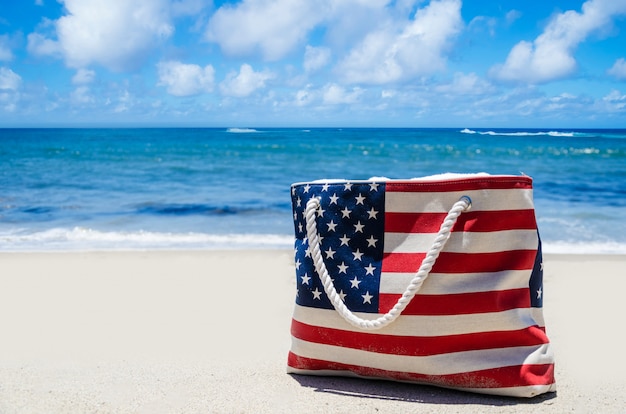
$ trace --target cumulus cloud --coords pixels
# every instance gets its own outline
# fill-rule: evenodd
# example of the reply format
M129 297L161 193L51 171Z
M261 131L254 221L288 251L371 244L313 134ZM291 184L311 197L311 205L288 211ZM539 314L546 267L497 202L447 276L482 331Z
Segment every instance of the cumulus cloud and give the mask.
M165 61L158 63L157 67L159 79L158 86L166 86L168 93L175 96L187 96L210 92L213 90L215 73L214 69L210 64L204 67L194 64L186 64L176 61Z
M609 94L604 97L603 100L613 111L622 111L626 109L626 95L617 90L612 90Z
M314 47L307 45L305 50L304 61L303 66L306 72L313 72L325 66L329 63L331 56L331 49L324 47Z
M563 78L570 75L576 70L577 64L573 55L577 46L593 33L602 30L611 25L614 17L626 14L626 2L611 0L589 0L583 4L581 13L572 10L556 15L548 24L543 33L532 42L522 41L514 46L503 64L494 66L489 73L494 77L506 81L518 81L536 84Z
M350 90L346 90L344 87L334 83L326 85L323 89L323 102L326 104L350 104L358 102L360 97L364 91L362 88L355 87Z
M446 59L444 53L451 40L461 29L463 23L460 14L461 4L460 0L438 0L416 11L413 19L400 24L387 24L377 28L366 36L364 40L354 48L338 66L338 70L347 82L361 83L382 84L408 80L417 76L431 74L444 68Z
M614 77L619 80L626 80L626 60L623 58L619 58L614 64L607 72L610 75Z
M237 97L244 97L248 96L257 90L265 87L265 82L275 76L271 73L266 71L260 72L255 72L251 66L247 64L242 64L239 73L233 71L228 74L225 79L220 85L220 89L223 95Z
M230 55L243 56L258 53L266 60L278 60L290 52L305 40L307 33L324 19L326 15L326 1L296 0L245 0L235 5L225 5L219 8L210 19L206 33L206 39L219 45L224 52Z
M29 50L33 53L41 55L61 55L69 67L78 68L85 67L95 63L116 71L123 71L138 67L149 52L160 44L162 40L171 36L174 30L170 20L170 3L166 0L137 0L130 2L126 0L62 0L68 13L55 21L56 40L40 33L33 33L28 36Z
M456 72L451 83L440 85L435 88L436 91L444 93L449 93L459 95L480 95L492 91L492 87L490 83L481 78L475 73L463 74L465 73Z
M84 84L92 83L95 77L95 72L92 70L81 68L76 73L72 78L72 83L77 85Z
M76 88L70 95L70 101L75 105L84 105L89 104L95 102L95 98L91 95L89 87L83 85Z
M17 74L10 69L5 67L0 67L0 90L5 90L14 91L18 90L22 82L22 78Z

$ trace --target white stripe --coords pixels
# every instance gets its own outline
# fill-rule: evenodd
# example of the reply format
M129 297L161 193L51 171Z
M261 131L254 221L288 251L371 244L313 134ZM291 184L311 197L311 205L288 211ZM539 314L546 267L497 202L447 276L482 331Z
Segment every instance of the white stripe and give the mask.
M361 350L308 342L292 337L292 352L302 357L384 370L429 375L445 375L526 364L549 364L554 362L552 350L549 343L535 346L511 347L450 353L430 356L412 356L384 354Z
M495 189L493 190L479 190L444 192L400 192L386 191L385 196L385 212L430 212L447 213L451 207L464 195L469 196L472 201L472 211L520 210L533 208L532 189Z
M511 271L457 274L451 274L431 273L423 284L419 290L419 294L425 294L436 295L493 291L498 291L511 289L528 288L529 284L530 270L519 270L517 271ZM380 293L403 294L416 273L397 273L385 272L381 274L380 287Z
M447 242L443 251L447 252L470 253L488 253L512 250L536 250L538 246L537 230L504 230L506 231L482 232L453 232ZM412 253L429 251L437 234L425 233L384 233L384 253Z
M537 325L541 327L545 326L542 308L520 308L501 312L463 315L425 316L402 315L391 324L375 332L380 334L406 336L424 336L428 337L454 335L490 331L503 331L518 330ZM295 304L293 319L302 323L327 328L358 332L365 332L348 323L333 309L320 309L303 306ZM355 312L357 316L367 319L375 319L381 315Z
M437 384L438 387L448 388L476 393L493 395L519 397L533 397L548 392L556 391L556 383L545 385L537 385L514 387L482 388L447 387ZM313 370L301 369L287 366L287 373L304 375L327 376L335 376L339 375L349 377L372 379L382 379L378 377L359 375L351 371L335 370ZM393 380L400 382L429 385L433 384L426 381L409 381Z

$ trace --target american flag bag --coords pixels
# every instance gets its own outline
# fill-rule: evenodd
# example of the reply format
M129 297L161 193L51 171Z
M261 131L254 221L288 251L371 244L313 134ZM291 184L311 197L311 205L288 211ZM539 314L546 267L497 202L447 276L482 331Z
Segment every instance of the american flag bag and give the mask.
M554 358L543 320L542 254L535 216L531 177L478 174L464 175L448 174L409 180L372 179L365 181L327 180L293 184L291 190L295 231L295 260L297 292L291 328L292 344L288 357L287 372L297 374L353 376L418 383L496 395L531 397L555 390Z

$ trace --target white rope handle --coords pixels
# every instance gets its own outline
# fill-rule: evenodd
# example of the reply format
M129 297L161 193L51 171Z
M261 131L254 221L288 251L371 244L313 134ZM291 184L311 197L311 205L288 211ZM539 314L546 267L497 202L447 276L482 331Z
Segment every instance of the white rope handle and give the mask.
M462 196L452 207L445 218L433 243L422 262L418 270L405 291L390 311L374 320L361 319L349 310L334 287L322 257L320 246L320 239L317 233L316 220L316 214L321 205L319 197L313 197L307 202L305 213L307 234L309 245L316 271L320 277L327 295L337 312L349 323L364 330L373 330L382 328L390 324L399 316L416 294L429 274L435 262L450 236L451 230L461 213L471 208L471 199L467 196Z

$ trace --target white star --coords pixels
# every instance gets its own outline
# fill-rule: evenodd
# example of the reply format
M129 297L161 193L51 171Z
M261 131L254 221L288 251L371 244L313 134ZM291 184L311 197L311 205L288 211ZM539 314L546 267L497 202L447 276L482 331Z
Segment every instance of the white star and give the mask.
M365 295L361 295L363 298L363 304L367 303L371 304L371 299L374 297L368 293L370 292L368 290Z
M349 218L351 212L346 206L343 211L342 209L342 218Z
M306 251L305 249L305 257L311 257L311 252L310 247L307 247Z
M542 261L540 264L540 271L543 271L544 269L544 265Z
M324 211L321 205L320 205L317 210L318 217L322 217L325 211L325 209Z
M357 232L363 233L363 229L365 226L358 221L357 224L354 225L356 233Z
M294 212L293 217L294 217L294 221L298 220L297 219L297 212Z
M327 260L329 258L334 258L335 250L334 252L330 246L327 251L325 251Z
M345 298L347 295L342 291L344 290L340 290L340 292L338 294L343 302L345 302Z
M361 281L358 280L356 276L350 281L351 283L351 288L356 288L358 289L361 282Z
M323 188L322 186L322 191L327 191L329 187L329 183L324 183Z
M346 269L347 271L348 266L344 264L346 263L344 262L342 262L341 265L338 265L340 275L342 273L347 274Z
M309 184L307 184L304 188L304 193L308 193L310 189L311 188Z
M346 191L351 190L352 184L348 182L344 184L344 191Z
M373 267L371 263L367 266L369 267L365 267L366 273L366 275L374 275L374 271L376 268L377 267Z
M317 286L316 289L313 291L312 292L314 299L319 300L321 300L321 294L322 292L318 290Z
M377 218L376 216L378 213L378 211L377 211L372 207L370 211L368 213L369 217L367 218L371 219L375 219Z
M337 225L332 219L327 225L328 225L328 231L335 231L335 229Z
M542 293L542 289L541 286L539 290L537 290L537 299L541 299Z
M360 205L358 204L364 205L364 201L366 198L367 197L363 197L362 194L358 193L360 194L356 197L355 196L356 201L356 205Z
M304 276L301 277L302 281L302 285L303 284L309 285L309 282L311 278L305 273Z
M368 243L368 247L376 247L376 242L377 244L378 239L375 239L372 234L372 236L366 240Z
M303 227L302 223L299 223L298 226L299 232L302 232L303 231Z
M377 189L379 185L378 183L370 183L370 191L377 191Z
M297 207L301 207L301 203L302 201L300 197L299 196L296 200Z
M335 192L330 198L330 204L337 204L338 197Z
M363 256L363 252L362 254L358 248L355 253L354 251L353 254L355 262L357 260L361 261L361 257Z
M350 237L349 239L345 233L343 237L339 239L341 242L341 246L345 245L348 246L348 242L350 241Z
M295 264L296 269L300 269L298 268L300 267L302 263L301 263L298 258L295 263Z
M295 195L296 190L295 186L292 186L291 189L291 194L294 195Z

